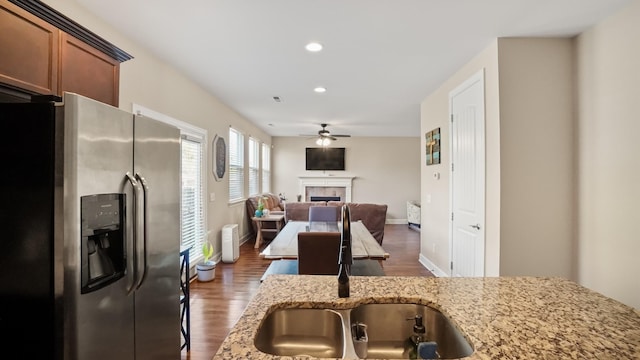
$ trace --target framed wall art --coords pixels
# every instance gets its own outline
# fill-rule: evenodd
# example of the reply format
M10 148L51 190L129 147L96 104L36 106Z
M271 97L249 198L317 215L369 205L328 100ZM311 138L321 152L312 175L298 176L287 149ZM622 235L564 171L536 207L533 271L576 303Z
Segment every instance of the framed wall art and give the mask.
M440 132L440 128L437 128L431 131L430 131L425 134L426 146L426 165L440 164L440 140L441 136Z
M214 177L216 181L220 181L223 179L226 169L226 144L224 138L220 136L215 135L212 145L213 172Z

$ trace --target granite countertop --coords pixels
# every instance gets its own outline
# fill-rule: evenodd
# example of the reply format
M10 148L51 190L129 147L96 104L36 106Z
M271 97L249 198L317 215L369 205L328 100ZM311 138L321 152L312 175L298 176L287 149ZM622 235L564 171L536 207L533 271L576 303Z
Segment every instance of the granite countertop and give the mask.
M350 298L339 298L337 294L337 278L332 276L290 275L270 275L260 286L259 290L218 350L213 359L291 359L262 353L254 345L253 340L265 315L281 307L348 309L366 303L394 303L407 302L433 306L452 319L472 343L475 351L468 359L538 358L551 359L640 359L640 311L565 279L526 277L464 278L402 277L350 277Z

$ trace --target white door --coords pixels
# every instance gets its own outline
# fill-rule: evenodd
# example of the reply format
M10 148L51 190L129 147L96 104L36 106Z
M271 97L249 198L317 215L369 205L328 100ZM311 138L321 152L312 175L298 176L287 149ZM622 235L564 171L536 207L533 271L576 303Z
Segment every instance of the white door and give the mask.
M451 182L451 206L452 210L451 219L451 276L484 276L484 262L485 234L484 226L485 200L485 156L484 125L485 121L484 112L484 72L480 71L455 89L450 94L451 126L451 167L452 171Z

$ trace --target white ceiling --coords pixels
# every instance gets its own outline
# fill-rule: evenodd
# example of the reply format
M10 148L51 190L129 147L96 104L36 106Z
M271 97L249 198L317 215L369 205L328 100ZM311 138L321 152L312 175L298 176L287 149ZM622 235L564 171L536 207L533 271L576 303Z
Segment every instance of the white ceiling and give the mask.
M185 74L266 132L274 136L292 136L317 133L320 123L328 123L331 133L358 136L420 136L420 102L458 69L497 37L530 36L573 36L614 12L632 0L192 0L188 1L76 0L95 14ZM310 40L322 43L325 49L319 53L309 53L303 48ZM327 87L327 93L317 94L312 90L317 86ZM273 101L274 95L283 99L280 103Z

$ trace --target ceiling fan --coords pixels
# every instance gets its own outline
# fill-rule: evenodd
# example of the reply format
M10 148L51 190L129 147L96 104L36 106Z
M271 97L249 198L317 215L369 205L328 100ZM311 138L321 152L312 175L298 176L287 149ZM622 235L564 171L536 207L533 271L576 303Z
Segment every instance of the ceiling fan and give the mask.
M302 135L304 136L317 137L316 144L322 146L328 146L332 141L336 141L338 137L351 137L351 135L337 134L331 134L329 130L325 128L329 125L324 123L319 125L321 125L322 129L318 131L318 135Z

